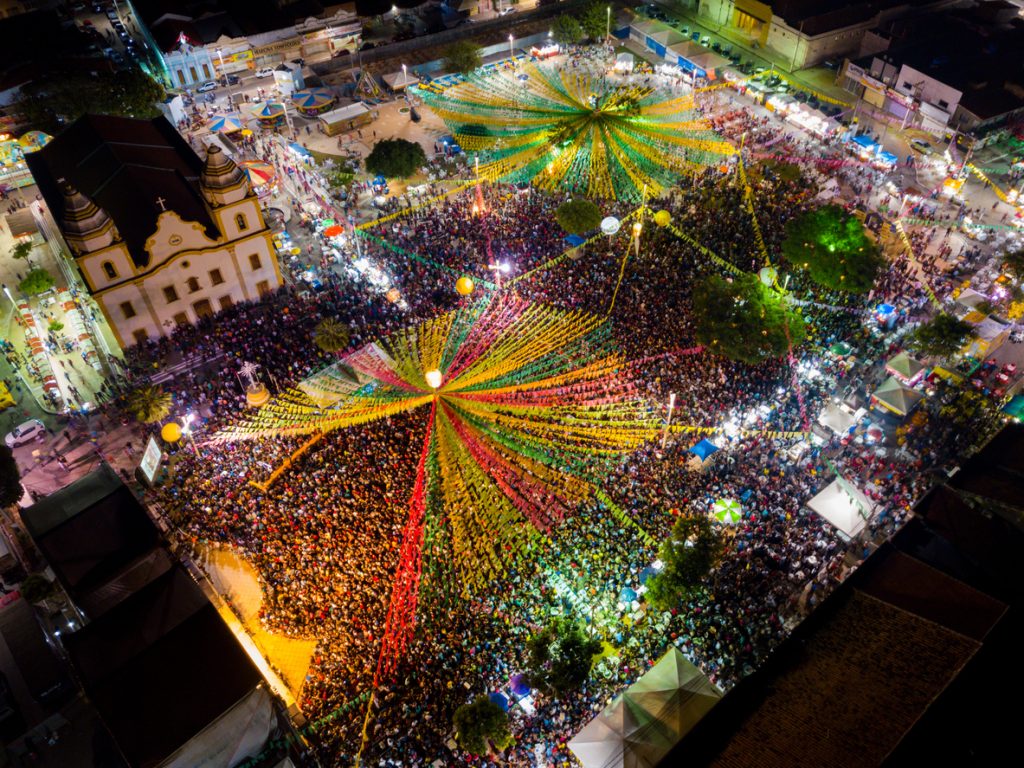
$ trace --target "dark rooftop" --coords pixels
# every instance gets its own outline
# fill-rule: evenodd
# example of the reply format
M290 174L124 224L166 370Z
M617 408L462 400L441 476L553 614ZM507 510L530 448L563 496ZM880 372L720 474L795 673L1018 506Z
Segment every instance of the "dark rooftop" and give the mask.
M62 584L79 606L94 619L135 587L140 587L169 566L169 560L161 548L162 538L145 510L131 492L107 466L48 496L22 512L22 518L29 532Z
M770 3L774 14L781 16L791 28L801 30L807 35L814 36L870 20L883 10L902 5L924 7L933 4L934 0L777 0Z
M315 0L298 0L286 3L275 0L133 0L133 4L142 21L156 37L161 17L172 15L191 21L196 40L201 43L209 43L218 39L220 31L227 30L235 36L251 35L289 27L302 20L322 15L325 6Z
M40 151L27 155L28 165L57 222L61 221L64 210L63 180L90 198L111 216L135 263L142 268L148 264L149 256L144 247L146 241L154 232L161 209L156 199L162 198L167 210L174 211L187 221L199 222L213 240L220 237L200 192L199 183L203 162L164 117L145 120L108 116L87 115L77 120Z
M157 765L235 705L261 682L261 676L219 615L187 573L177 567L157 579L99 619L64 639L66 646L86 692L130 764L140 766Z

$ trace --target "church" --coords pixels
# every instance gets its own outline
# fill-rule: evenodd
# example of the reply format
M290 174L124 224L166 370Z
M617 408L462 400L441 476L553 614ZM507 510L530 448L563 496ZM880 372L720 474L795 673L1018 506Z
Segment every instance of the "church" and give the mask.
M239 302L254 300L283 284L269 228L245 173L215 144L200 158L164 117L148 120L92 115L80 118L41 150L27 156L27 162L79 275L102 312L122 349L172 332L177 325L193 323Z

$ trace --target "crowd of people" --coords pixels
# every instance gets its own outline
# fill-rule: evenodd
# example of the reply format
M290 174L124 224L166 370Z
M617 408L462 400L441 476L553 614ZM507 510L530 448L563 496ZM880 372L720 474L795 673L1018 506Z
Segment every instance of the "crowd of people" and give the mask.
M455 275L493 282L495 264L510 263L509 289L529 300L609 316L615 338L653 409L675 396L674 424L721 428L712 458L695 462L687 432L674 433L664 450L654 443L628 456L596 481L607 498L592 497L480 592L465 594L452 567L443 511L429 522L415 633L393 676L379 681L364 759L381 766L495 765L494 759L451 751L451 713L478 693L510 692L511 677L527 668L526 639L554 616L567 615L592 628L607 644L600 665L579 691L556 699L535 691L534 712L512 708L517 743L501 758L507 765L571 765L567 740L673 644L726 690L754 669L800 616L817 604L863 554L803 505L838 473L863 489L881 510L872 527L891 531L925 486L924 465L912 440L902 455L835 438L813 446L775 432L806 432L825 401L854 377L827 349L845 340L866 363L857 380L869 382L889 344L859 311L833 307L835 296L806 306L810 340L794 354L814 376L794 377L795 359L777 359L753 368L713 356L697 344L691 304L694 286L715 267L702 251L665 228L648 226L638 249L630 253L627 231L570 253L553 214L565 197L489 183L428 207L413 208L370 229L363 254L384 266L402 291L408 310L372 292L351 272L327 266L323 287L299 294L291 287L257 303L242 304L138 349L129 366L135 377L194 356L206 362L169 383L177 409L201 415L200 440L241 416L246 396L237 375L241 362L255 362L272 393L293 385L334 360L313 345L313 329L322 318L333 317L351 328L350 350L466 301L454 292ZM300 699L328 764L346 764L361 746L365 709L346 707L372 687L426 420L417 411L324 435L267 490L255 487L299 446L295 437L206 444L201 458L183 453L161 499L191 543L230 545L256 567L265 593L261 619L271 631L318 641ZM742 270L756 270L762 261L736 169L712 168L693 175L651 207L666 210L690 239ZM725 530L727 552L701 589L673 610L659 614L643 602L643 585L678 514L707 514L718 499L740 500L743 520ZM787 220L814 204L820 163L798 160L798 178L751 167L749 173L766 248L778 253ZM836 159L833 150L796 138L773 142L752 117L722 115L722 132L744 132L751 153L772 150L778 157ZM878 293L913 305L918 296L902 293L913 276L896 268ZM854 167L835 166L857 196L874 182ZM604 204L604 214L626 216L629 204ZM948 458L940 449L926 462L932 467Z

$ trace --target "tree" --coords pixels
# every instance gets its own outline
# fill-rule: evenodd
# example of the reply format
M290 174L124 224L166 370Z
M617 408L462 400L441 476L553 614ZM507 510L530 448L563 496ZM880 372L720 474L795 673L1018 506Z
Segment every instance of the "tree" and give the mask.
M570 234L581 235L597 228L601 220L601 213L598 207L592 201L579 199L568 201L560 205L556 211L556 219L561 227Z
M786 238L782 246L783 256L794 266L806 270L814 282L828 289L856 293L865 293L871 290L884 261L876 246L868 237L860 220L849 214L841 206L829 205L805 213L790 221L786 227Z
M314 341L317 347L327 353L335 353L345 349L348 345L350 337L350 328L333 318L328 317L320 321L314 331Z
M20 471L11 449L4 444L0 443L0 507L7 507L17 503L23 497L24 493L20 478Z
M1004 269L1018 279L1024 278L1024 249L1006 253L1004 257Z
M422 147L417 143L398 138L381 140L377 142L364 162L368 172L381 175L387 178L405 178L414 174L426 163L426 157Z
M142 385L128 394L126 400L126 408L140 423L155 423L165 419L170 412L172 404L172 396L157 385Z
M532 687L559 695L563 695L580 687L589 676L593 656L601 651L600 640L586 637L576 622L560 618L529 639L527 646L530 655L529 668L529 680Z
M448 46L443 51L443 65L446 71L457 73L466 74L480 67L482 63L482 58L479 47L470 40L460 40Z
M699 589L710 570L718 563L724 551L724 542L708 516L700 514L691 514L678 517L669 537L661 546L660 557L664 565L662 570L647 582L647 598L658 610L670 610L679 606L694 591Z
M580 15L579 22L582 30L589 39L596 41L603 40L609 28L609 16L608 11L609 5L598 2L591 2Z
M56 70L22 87L23 98L20 108L28 123L34 128L55 134L79 117L87 113L143 118L152 118L161 114L156 105L165 98L164 88L136 65L128 69L111 72L90 72L84 69Z
M41 294L54 286L55 282L54 278L44 269L33 269L27 274L25 278L19 285L19 289L24 293L31 295Z
M12 249L10 255L14 259L28 259L33 249L32 243L28 241L19 241Z
M583 29L579 21L567 14L563 14L556 18L552 27L552 36L555 41L562 45L570 45L579 42L583 35Z
M43 601L55 593L55 588L54 583L41 574L31 574L20 584L18 590L23 598L30 603L38 603Z
M56 333L60 331L64 328L64 324L57 320L52 320L47 327L48 331Z
M509 725L506 712L498 705L485 696L479 696L470 703L457 708L453 717L453 724L456 731L456 740L461 748L476 755L484 755L507 749L514 741Z
M746 274L726 280L716 275L709 276L696 289L693 302L697 326L696 335L698 341L713 352L741 362L756 364L785 355L790 348L795 348L805 339L806 331L803 317L772 290L761 283L756 276Z
M938 315L930 321L921 325L908 335L907 342L909 346L925 355L941 358L947 357L956 353L963 347L972 331L972 325L951 315L942 313Z

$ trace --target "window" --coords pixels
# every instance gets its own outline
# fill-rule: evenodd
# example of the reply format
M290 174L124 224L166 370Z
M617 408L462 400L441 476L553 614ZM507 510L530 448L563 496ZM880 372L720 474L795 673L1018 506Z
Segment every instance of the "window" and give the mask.
M259 254L255 253L249 255L250 266L253 271L256 271L262 268L261 260Z
M211 317L214 313L210 301L205 299L193 303L193 308L199 318Z
M202 67L205 79L209 79L211 77L210 72L210 70L208 64L204 63L203 62Z
M130 319L136 316L136 312L131 302L127 301L120 304L120 308L125 318L126 319Z
M163 288L163 293L165 297L167 303L172 303L178 300L179 297L176 290L174 286L167 286Z
M193 277L189 277L186 282L189 293L194 293L200 291L200 284L197 278Z
M220 309L225 310L231 308L233 305L233 301L230 295L227 295L220 298L219 301Z
M199 80L198 79L197 73L195 67L190 66L189 68L191 77L191 80L193 83Z
M903 86L906 89L912 91L914 86L908 81L904 81Z
M178 69L176 73L179 83L179 85L184 86L186 85L186 81L183 70Z
M270 293L270 289L269 282L264 280L257 283L257 291L260 296L264 296Z
M943 109L948 109L949 105L948 101L940 99L939 101L938 99L938 106Z
M107 278L112 280L117 278L118 275L114 266L111 261L105 261L102 265L103 270Z
M141 329L137 329L133 333L135 344L140 345L146 343L148 340L148 335L146 331Z
M235 216L236 225L239 231L245 231L248 227L247 220L244 214L239 214Z
M218 285L224 282L220 269L214 269L209 272L210 281L212 285Z
M186 313L182 312L174 315L174 320L175 324L181 326L188 325L189 321Z

